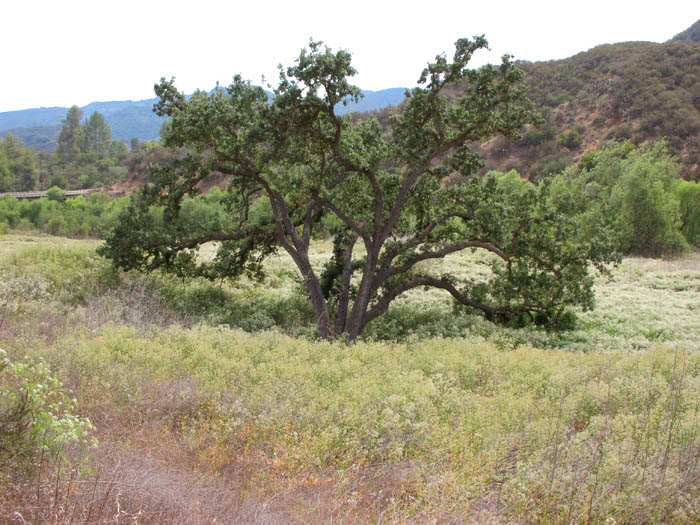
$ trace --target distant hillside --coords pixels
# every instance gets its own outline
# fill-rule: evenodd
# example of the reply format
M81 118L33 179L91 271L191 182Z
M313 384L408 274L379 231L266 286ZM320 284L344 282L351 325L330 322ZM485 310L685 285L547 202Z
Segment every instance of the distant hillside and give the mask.
M155 115L152 111L156 98L137 101L127 101L95 102L82 107L84 118L96 111L103 114L112 131L113 139L127 141L133 137L144 141L157 138L163 119ZM4 136L8 132L18 136L28 147L32 146L41 151L55 151L56 141L61 128L61 121L65 118L68 108L52 107L31 109L7 112L0 112L0 136Z
M142 141L157 139L163 120L152 112L156 98L138 101L125 101L95 102L82 107L84 118L96 111L104 116L111 129L114 139L126 141L135 137ZM54 151L61 126L61 120L65 118L68 108L53 107L4 112L0 112L0 137L9 132L17 136L29 147L33 146L39 151ZM347 106L339 105L337 110L339 114L377 110L387 106L400 104L404 97L405 88L392 88L378 91L363 91L364 97L356 104L350 102Z
M28 147L33 147L38 151L55 152L57 139L61 129L61 124L54 125L49 125L26 127L13 128L0 132L0 138L4 137L8 133L15 135Z
M498 138L481 146L490 166L503 170L515 169L520 173L535 178L557 171L577 160L584 154L611 139L640 141L667 137L672 152L680 156L684 164L684 176L700 180L700 44L677 37L667 43L632 42L600 46L563 60L533 63L522 62L518 65L524 70L532 99L542 110L547 122L538 129L528 129L521 142L511 142ZM700 21L680 35L697 35Z
M339 104L336 108L336 113L341 115L351 112L360 112L375 111L390 106L398 106L404 99L405 92L406 88L391 88L378 91L363 91L364 97L357 103L350 103L346 106Z

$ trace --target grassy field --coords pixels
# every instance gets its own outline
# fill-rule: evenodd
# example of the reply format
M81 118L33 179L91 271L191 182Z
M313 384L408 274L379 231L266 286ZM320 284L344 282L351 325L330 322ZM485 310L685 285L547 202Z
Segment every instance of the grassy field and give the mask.
M700 516L700 255L671 261L629 259L596 285L598 309L580 313L576 329L552 334L536 328L515 330L496 326L476 316L456 311L446 294L416 290L368 329L365 340L352 346L315 340L311 312L300 293L294 268L283 255L270 259L265 283L184 283L163 275L144 276L116 273L94 253L97 242L10 235L0 237L0 347L8 353L0 370L0 521L14 523L125 522L135 523L698 523ZM487 271L486 261L471 253L436 263L430 271L448 267L473 275ZM314 251L318 266L332 247L320 241ZM24 402L30 408L23 416L15 409Z

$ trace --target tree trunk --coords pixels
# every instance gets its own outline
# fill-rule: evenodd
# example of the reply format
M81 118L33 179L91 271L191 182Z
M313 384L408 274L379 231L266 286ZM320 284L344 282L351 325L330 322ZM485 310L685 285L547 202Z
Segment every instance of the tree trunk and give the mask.
M306 281L306 288L309 293L320 336L325 339L331 339L331 323L326 301L321 292L319 283L314 274L311 277L312 282Z
M292 258L303 277L305 287L311 300L313 310L320 336L325 339L332 339L330 317L327 302L322 292L320 283L311 266L308 256L308 246L302 246L303 250L294 247L285 240L283 246Z
M331 329L330 317L327 302L322 292L319 280L313 271L307 257L306 260L296 263L303 276L306 289L310 297L320 336L325 339L331 339L332 334Z
M346 333L350 341L356 340L360 335L365 324L364 321L368 305L372 297L373 290L375 290L374 282L375 278L376 263L377 259L376 254L368 254L367 264L365 266L359 290L351 311L349 320L346 326Z

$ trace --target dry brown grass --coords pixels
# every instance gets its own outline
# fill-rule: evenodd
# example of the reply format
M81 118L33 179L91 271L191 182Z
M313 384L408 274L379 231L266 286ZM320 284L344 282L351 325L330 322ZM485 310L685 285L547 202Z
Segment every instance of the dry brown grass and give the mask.
M42 461L38 469L29 474L20 466L4 473L0 491L0 523L164 523L191 524L208 523L259 524L396 522L392 506L406 494L403 484L416 468L411 463L370 467L348 472L307 470L290 473L280 469L263 454L243 444L218 442L213 434L209 436L202 415L209 400L199 392L195 381L185 379L154 382L134 376L128 382L140 385L133 404L124 406L88 378L75 375L67 378L66 386L82 401L82 412L98 427L99 448L89 451L83 461L72 452L67 461L57 465ZM199 433L197 440L187 436L195 426ZM57 336L61 323L55 323L53 336Z

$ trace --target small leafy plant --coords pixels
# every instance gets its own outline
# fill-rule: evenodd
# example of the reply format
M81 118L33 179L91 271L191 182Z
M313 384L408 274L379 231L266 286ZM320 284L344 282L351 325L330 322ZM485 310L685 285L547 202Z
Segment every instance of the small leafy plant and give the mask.
M21 361L14 362L8 358L5 350L0 349L0 461L20 462L30 468L33 463L33 459L40 454L44 457L59 459L65 453L68 445L83 445L96 446L97 442L91 435L95 428L89 419L77 415L77 400L68 396L61 381L52 374L44 361L28 357Z

